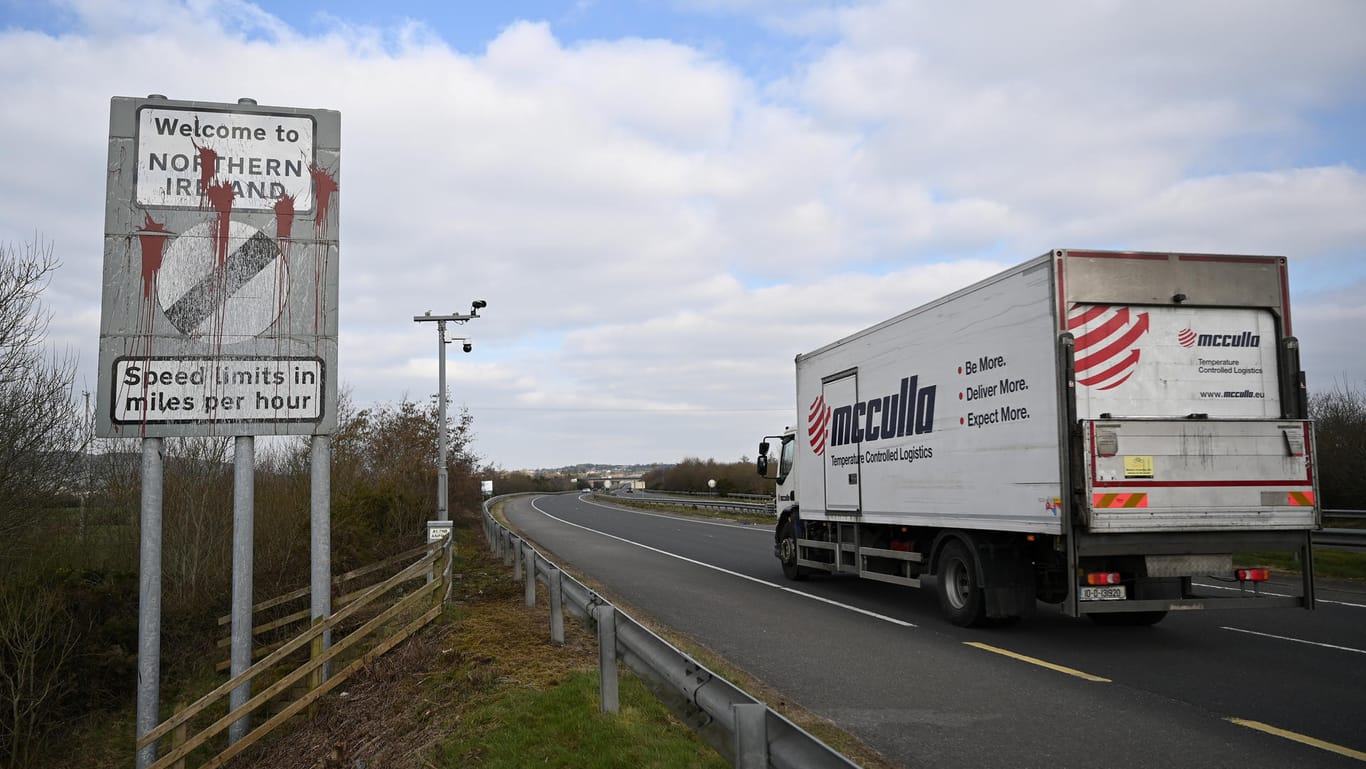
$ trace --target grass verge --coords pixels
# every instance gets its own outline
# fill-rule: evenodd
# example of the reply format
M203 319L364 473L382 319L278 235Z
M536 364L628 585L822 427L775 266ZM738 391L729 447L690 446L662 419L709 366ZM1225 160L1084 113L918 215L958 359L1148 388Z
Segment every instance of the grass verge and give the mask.
M301 720L264 745L249 751L232 764L233 769L351 769L357 765L398 769L442 769L458 767L594 767L598 769L701 767L720 769L728 765L661 704L633 676L624 673L620 682L621 713L599 714L596 638L573 618L565 622L566 642L563 647L550 643L548 608L543 599L535 609L524 607L522 586L511 579L510 570L487 552L477 522L458 517L456 579L451 602L435 624L369 666L319 705L313 719Z
M617 767L656 767L660 769L690 769L694 767L726 767L726 763L667 713L637 678L627 676L620 682L620 713L608 714L597 712L599 678L596 671L574 670L564 680L548 690L518 689L470 710L463 729L438 747L432 766L447 769L476 766L492 769L520 769L527 766L602 769Z
M1366 553L1361 552L1323 548L1317 548L1313 550L1314 564L1314 574L1316 579L1351 579L1366 580ZM1242 553L1235 556L1235 564L1239 566L1264 566L1278 572L1298 574L1302 571L1299 559L1292 553L1272 552L1274 553Z

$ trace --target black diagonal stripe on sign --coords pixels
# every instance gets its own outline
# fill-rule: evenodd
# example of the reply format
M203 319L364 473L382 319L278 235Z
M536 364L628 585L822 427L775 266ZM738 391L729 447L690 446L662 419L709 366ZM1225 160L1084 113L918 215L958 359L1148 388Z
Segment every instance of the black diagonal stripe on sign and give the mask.
M184 333L189 334L211 315L239 289L253 278L279 255L278 245L270 238L258 231L227 258L223 266L212 270L197 284L176 301L166 312L167 317L177 329Z

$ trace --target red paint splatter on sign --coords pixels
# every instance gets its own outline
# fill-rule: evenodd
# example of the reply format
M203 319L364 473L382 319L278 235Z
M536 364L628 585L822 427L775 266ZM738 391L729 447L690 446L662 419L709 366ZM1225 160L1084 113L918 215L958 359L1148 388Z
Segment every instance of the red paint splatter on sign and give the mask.
M310 163L309 168L313 182L316 205L315 228L318 240L322 240L331 204L332 195L338 191L338 183L329 172L315 164Z
M217 162L218 156L215 150L208 147L201 147L192 140L192 144L198 153L199 172L200 176L198 189L201 197L207 194L217 169Z
M315 201L315 233L314 288L315 292L314 309L314 329L317 333L328 310L325 305L326 296L325 283L328 270L328 245L324 239L333 196L339 189L338 182L332 174L314 163L310 163L309 169L313 182Z
M220 269L226 264L231 211L234 197L234 190L231 182L222 182L209 185L206 189L206 196L210 205L217 213L213 237L214 252L216 259L215 263Z
M295 214L295 199L293 195L284 194L274 203L277 227L277 238L281 240L288 240L291 236L292 227Z
M165 224L154 221L149 213L145 213L145 225L138 235L141 253L141 274L144 301L150 299L156 274L160 270L167 241Z

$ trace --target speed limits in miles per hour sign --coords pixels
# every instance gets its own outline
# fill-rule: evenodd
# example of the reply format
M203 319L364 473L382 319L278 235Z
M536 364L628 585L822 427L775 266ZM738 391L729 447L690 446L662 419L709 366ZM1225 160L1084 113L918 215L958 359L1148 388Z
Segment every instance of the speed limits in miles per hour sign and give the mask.
M336 428L338 233L340 193L340 116L332 110L261 106L247 100L230 104L116 97L111 102L105 228L97 435L139 437L210 435L330 434Z

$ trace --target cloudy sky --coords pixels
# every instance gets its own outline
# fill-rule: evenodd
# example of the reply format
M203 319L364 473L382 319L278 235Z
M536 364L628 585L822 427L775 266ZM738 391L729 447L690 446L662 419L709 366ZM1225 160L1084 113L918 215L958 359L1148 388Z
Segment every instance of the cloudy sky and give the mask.
M174 99L336 109L342 114L340 378L358 404L427 398L437 389L436 331L413 314L465 312L477 297L489 308L457 333L473 336L474 353L451 352L448 373L453 401L473 413L478 455L505 469L753 456L758 438L795 421L793 357L1054 247L1180 250L1288 255L1295 319L1311 390L1366 383L1366 3L1355 0L1148 3L705 0L487 2L164 0L0 0L0 243L51 242L63 265L47 292L53 343L80 354L77 390L96 388L104 187L110 97L164 94Z

